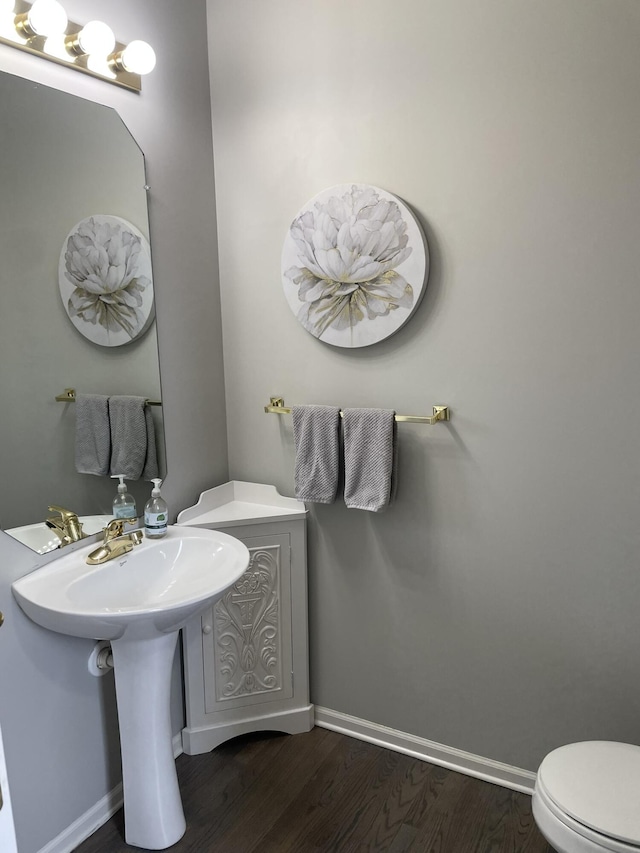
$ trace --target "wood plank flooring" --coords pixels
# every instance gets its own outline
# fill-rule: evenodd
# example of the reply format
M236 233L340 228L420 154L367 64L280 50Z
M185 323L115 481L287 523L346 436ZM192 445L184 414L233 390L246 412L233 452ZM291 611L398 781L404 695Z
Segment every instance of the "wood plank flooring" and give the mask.
M183 839L171 848L172 853L407 853L554 853L533 824L530 797L441 768L322 728L315 728L309 733L294 736L263 734L240 737L203 756L179 756L177 766L188 829ZM76 853L130 853L135 849L125 844L122 810L76 849Z

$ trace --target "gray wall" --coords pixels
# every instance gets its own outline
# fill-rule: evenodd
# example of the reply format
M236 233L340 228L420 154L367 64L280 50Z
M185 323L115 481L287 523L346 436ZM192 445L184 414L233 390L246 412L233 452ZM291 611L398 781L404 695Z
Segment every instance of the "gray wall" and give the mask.
M85 22L96 16L109 22L121 42L143 37L155 46L159 63L138 96L0 45L0 69L116 108L146 154L150 186L150 229L153 254L168 467L165 494L173 514L194 502L200 491L228 478L217 265L214 196L204 0L190 2L188 26L181 5L169 0L116 0L107 4L92 0L65 0L70 19ZM34 853L93 805L119 780L113 693L105 679L92 678L85 667L92 643L51 634L28 622L11 599L10 582L35 566L35 555L0 532L0 607L7 619L0 632L0 672L3 680L0 712L20 853ZM174 696L175 731L180 728L181 697L176 677Z
M332 505L315 507L309 528L312 699L320 705L531 770L548 750L563 742L592 738L639 740L640 698L638 671L640 396L638 229L640 218L639 4L634 0L397 0L272 0L209 0L209 34L231 476L276 483L283 493L292 494L294 454L290 419L263 415L262 407L274 393L288 402L391 407L403 413L429 413L433 403L449 403L454 416L449 426L399 425L399 490L396 504L380 516ZM287 227L303 204L325 187L348 182L368 182L398 194L413 207L426 229L433 258L427 296L405 330L383 343L357 352L326 347L302 330L285 302L280 281L280 254Z

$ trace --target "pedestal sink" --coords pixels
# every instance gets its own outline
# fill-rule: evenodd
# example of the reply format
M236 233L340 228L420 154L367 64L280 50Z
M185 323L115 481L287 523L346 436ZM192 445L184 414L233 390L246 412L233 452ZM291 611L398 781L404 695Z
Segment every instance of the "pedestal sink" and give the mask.
M186 828L173 756L170 711L170 681L178 631L192 615L211 606L243 574L249 563L249 551L239 540L218 531L170 526L167 536L160 540L146 539L124 556L97 566L88 566L85 559L96 543L67 554L13 583L14 596L29 619L50 630L77 637L111 640L113 654L122 757L126 843L159 851L180 840Z

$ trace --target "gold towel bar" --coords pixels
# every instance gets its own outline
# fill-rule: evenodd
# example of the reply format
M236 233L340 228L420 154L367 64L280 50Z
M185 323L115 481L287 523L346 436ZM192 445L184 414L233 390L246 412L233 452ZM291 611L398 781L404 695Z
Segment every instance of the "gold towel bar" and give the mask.
M406 422L427 424L432 425L440 421L450 421L450 410L448 406L439 405L433 407L433 416L396 415L394 419L398 422ZM281 414L291 414L293 408L284 406L284 399L280 397L271 397L269 405L264 407L265 413ZM341 410L340 416L344 415Z
M66 388L63 394L58 395L54 398L58 402L67 402L76 403L76 393L74 388ZM145 401L147 405L156 406L162 406L162 401L147 400Z

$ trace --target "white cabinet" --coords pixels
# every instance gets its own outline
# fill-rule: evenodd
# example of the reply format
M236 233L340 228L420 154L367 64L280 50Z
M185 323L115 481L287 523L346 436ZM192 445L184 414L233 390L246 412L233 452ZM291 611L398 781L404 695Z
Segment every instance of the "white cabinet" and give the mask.
M219 529L243 541L249 549L251 560L247 571L211 609L189 621L182 633L185 675L186 726L183 730L183 748L188 755L209 751L231 737L257 730L270 730L294 733L308 731L313 727L314 709L309 700L306 547L306 510L304 504L294 499L281 496L273 486L233 481L202 493L197 505L179 513L177 524Z

